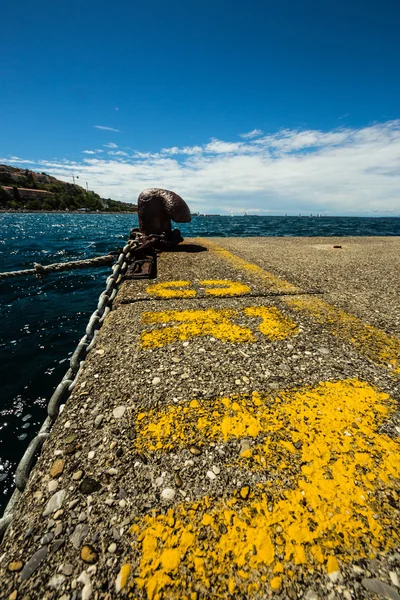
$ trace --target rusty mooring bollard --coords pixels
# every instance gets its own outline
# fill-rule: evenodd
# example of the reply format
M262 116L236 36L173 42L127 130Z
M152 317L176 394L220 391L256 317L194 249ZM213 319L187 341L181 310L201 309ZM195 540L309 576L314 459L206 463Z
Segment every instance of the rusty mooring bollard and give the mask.
M191 217L190 210L187 204L180 196L173 192L168 190L155 188L152 188L142 191L138 198L139 232L146 237L153 234L158 235L165 234L165 239L177 243L176 239L181 237L179 230L172 231L171 220L180 223L191 222ZM179 231L179 236L174 232Z
M190 209L184 200L174 192L165 189L152 188L142 191L138 198L139 229L132 229L129 237L139 243L134 252L134 258L130 264L125 275L125 279L155 278L157 274L157 253L164 250L172 250L183 240L179 229L172 230L171 219L177 222L191 222L191 216Z

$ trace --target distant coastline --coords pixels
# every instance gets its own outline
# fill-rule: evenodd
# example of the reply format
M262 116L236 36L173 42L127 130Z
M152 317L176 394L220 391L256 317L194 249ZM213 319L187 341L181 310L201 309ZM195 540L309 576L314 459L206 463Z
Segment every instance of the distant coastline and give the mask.
M63 213L67 212L83 214L105 213L137 213L137 205L133 203L117 201L110 198L102 198L96 193L88 189L88 182L85 188L75 183L75 177L73 177L74 183L67 183L45 173L40 173L26 169L21 169L0 163L0 212L42 213L53 212Z

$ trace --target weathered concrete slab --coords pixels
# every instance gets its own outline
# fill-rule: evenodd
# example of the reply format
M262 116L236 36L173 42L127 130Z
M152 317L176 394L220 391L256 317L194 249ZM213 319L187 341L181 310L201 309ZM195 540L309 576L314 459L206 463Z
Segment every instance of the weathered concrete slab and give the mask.
M272 238L212 238L212 241L228 250L300 287L309 288L322 288L326 294L326 299L341 308L382 329L388 333L400 334L399 294L400 290L400 237L350 237Z
M18 517L5 537L0 564L4 597L33 598L60 598L220 598L374 598L373 589L390 589L395 599L399 552L399 418L398 339L331 304L325 296L300 293L324 283L319 278L286 280L248 260L251 247L232 256L230 240L201 241L210 252L163 254L160 260L157 281L125 282L85 364L79 382L56 424L21 499Z

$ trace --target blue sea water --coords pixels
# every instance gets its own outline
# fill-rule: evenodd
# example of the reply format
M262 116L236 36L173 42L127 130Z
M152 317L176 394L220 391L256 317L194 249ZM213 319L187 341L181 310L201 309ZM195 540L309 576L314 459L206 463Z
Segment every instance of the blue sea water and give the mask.
M13 475L18 461L45 418L47 401L68 368L68 359L85 329L88 318L95 308L108 272L107 267L53 274L42 280L30 277L0 281L0 507L4 506L13 488ZM34 262L45 264L98 256L121 247L127 238L131 227L137 226L137 215L7 214L0 215L0 272L12 270L31 268ZM179 226L185 237L204 236L389 236L400 235L400 218L355 218L255 217L194 217L192 223Z

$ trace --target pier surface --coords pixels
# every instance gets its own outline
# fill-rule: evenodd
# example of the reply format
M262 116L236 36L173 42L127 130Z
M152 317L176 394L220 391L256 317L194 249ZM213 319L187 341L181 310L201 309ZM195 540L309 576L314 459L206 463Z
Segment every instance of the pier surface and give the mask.
M218 598L252 599L277 598L333 599L400 598L399 508L400 422L398 413L400 373L400 238L214 238L187 240L177 251L160 255L157 279L124 282L81 372L79 381L53 428L17 508L16 515L0 547L0 597L16 600L47 599L77 600L127 598L155 600Z

